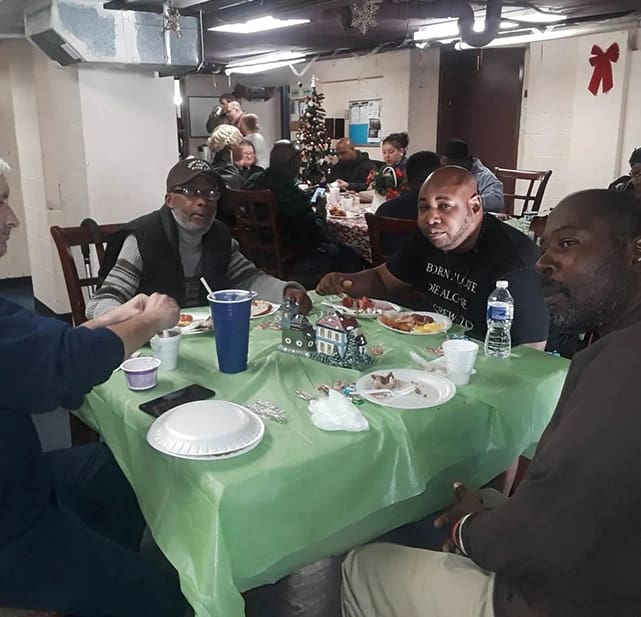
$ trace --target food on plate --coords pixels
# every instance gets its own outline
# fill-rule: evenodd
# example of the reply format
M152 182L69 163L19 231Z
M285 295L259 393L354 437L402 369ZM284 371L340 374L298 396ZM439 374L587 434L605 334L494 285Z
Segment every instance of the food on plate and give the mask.
M374 389L386 389L393 390L396 385L396 379L393 374L394 373L390 372L386 374L372 374L371 377L373 384Z
M394 329L405 332L430 333L436 333L443 330L442 324L436 323L433 318L428 315L424 315L413 313L401 313L397 314L382 314L379 320L386 325Z
M346 296L341 302L342 306L351 310L355 313L378 314L386 310L391 310L393 307L389 304L385 302L375 301L365 296L364 296L359 299Z
M256 317L264 315L268 313L272 310L272 305L270 302L263 300L253 300L251 307L251 317Z
M346 217L347 215L346 211L343 209L337 206L333 205L329 207L329 213L331 216L338 217Z
M213 320L210 314L207 318L194 318L194 316L190 314L181 314L178 324L178 327L185 333L197 333L212 330L213 328Z
M190 314L185 313L181 313L179 319L178 324L176 324L180 327L185 327L190 325L193 321L193 316Z

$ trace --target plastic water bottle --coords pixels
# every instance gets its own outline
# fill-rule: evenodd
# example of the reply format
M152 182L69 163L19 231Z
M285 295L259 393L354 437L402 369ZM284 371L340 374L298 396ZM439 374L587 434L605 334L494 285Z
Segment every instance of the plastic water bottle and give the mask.
M495 290L489 295L487 306L487 330L484 347L486 356L501 358L506 358L510 356L511 350L511 338L510 331L513 319L514 309L514 301L508 289L508 281L497 281Z

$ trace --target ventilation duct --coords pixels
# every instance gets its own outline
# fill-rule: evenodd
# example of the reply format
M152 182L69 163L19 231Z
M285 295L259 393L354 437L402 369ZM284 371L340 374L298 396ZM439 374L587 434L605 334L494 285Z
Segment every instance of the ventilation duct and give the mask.
M469 0L434 0L430 3L418 2L411 2L388 4L381 5L378 14L378 19L395 19L399 20L420 19L448 19L457 18L461 38L464 42L473 47L482 47L490 43L499 33L503 0L486 0L484 30L477 32L473 29L474 23L474 12ZM337 9L329 9L326 14L334 14Z
M164 17L158 14L132 11L107 11L94 2L77 0L50 0L46 5L25 14L25 28L27 37L48 56L63 66L81 62L115 66L136 67L153 71L161 71L165 74L180 73L199 65L200 58L199 25L197 17L181 17L180 22L182 37L163 32Z

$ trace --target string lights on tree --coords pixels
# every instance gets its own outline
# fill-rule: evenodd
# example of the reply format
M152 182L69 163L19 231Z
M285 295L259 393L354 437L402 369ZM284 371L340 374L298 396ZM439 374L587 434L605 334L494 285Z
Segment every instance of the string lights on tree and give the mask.
M320 182L328 167L327 158L329 154L331 141L325 125L326 112L323 106L325 95L317 92L316 87L316 80L313 76L311 83L311 94L305 99L305 106L299 121L299 129L296 136L296 143L299 148L301 157L301 175L304 181L314 183ZM300 81L298 87L303 87Z

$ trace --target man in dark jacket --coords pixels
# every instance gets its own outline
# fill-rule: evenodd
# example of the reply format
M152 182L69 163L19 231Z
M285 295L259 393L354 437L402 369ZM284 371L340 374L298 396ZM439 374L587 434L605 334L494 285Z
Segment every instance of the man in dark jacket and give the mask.
M332 241L328 236L325 218L314 212L308 197L296 184L301 162L300 155L295 145L286 140L280 140L274 146L270 154L270 163L267 169L249 178L245 188L249 190L271 190L276 199L276 205L284 244L291 249L307 249L307 254L301 258L300 265L305 264L305 269L311 269L316 273L323 274L336 267L346 268L350 272L359 271L364 265L362 261L351 247Z
M0 373L2 381L0 408L0 605L14 608L55 610L74 615L87 615L180 617L186 605L176 577L143 558L139 550L145 523L132 490L106 445L99 444L43 453L30 414L50 411L62 406L75 410L92 387L107 380L121 361L162 329L174 327L178 319L178 308L171 298L157 294L151 297L139 295L109 315L74 328L57 319L40 317L0 298ZM0 159L0 256L5 254L10 231L19 224L8 203L9 190L5 175L9 169Z
M187 159L176 163L167 176L165 204L158 210L128 223L109 243L100 275L104 282L87 304L87 317L92 318L106 314L139 293L162 292L172 297L182 307L207 305L206 293L199 279L203 276L212 289L238 288L256 291L260 298L279 304L286 297L297 302L306 314L311 308L311 301L299 283L281 281L261 271L240 252L238 242L231 238L228 228L215 219L219 201L226 191L222 178L214 172L206 161L199 159Z
M451 526L451 544L462 556L383 544L371 545L349 555L344 566L344 616L396 614L405 617L444 615L463 617L637 617L641 609L641 536L635 526L641 515L640 469L641 451L641 372L637 354L641 343L641 201L628 194L591 189L567 197L551 212L542 239L543 254L537 264L546 301L558 326L569 332L597 331L602 338L574 357L554 415L544 432L524 480L510 499L490 509L477 495L455 482L456 504L436 520L437 526Z
M369 158L368 154L356 149L353 143L347 138L341 138L336 145L336 155L339 161L330 168L327 178L328 182L335 182L341 190L362 191L367 189L366 181L370 171L374 167L374 163Z

